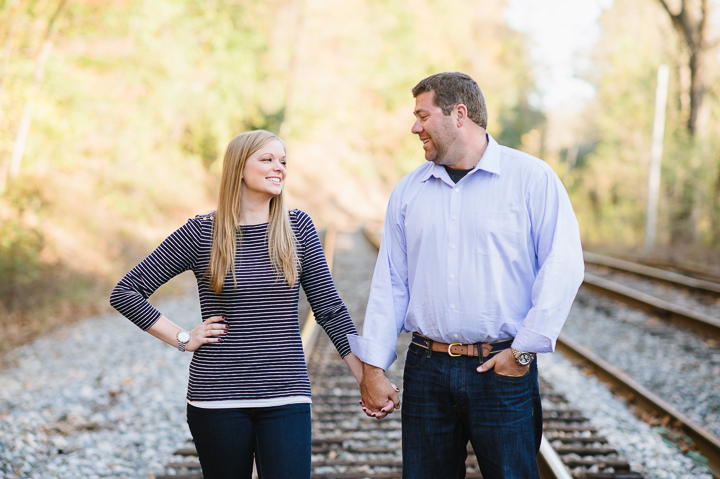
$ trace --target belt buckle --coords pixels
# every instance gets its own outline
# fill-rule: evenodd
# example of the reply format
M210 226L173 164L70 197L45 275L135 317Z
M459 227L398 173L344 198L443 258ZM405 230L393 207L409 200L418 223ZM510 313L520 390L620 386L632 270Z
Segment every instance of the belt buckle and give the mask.
M454 343L452 343L448 345L448 355L452 357L458 357L462 355L460 354L453 354L451 351L452 346L457 345L462 345L462 343L458 342Z

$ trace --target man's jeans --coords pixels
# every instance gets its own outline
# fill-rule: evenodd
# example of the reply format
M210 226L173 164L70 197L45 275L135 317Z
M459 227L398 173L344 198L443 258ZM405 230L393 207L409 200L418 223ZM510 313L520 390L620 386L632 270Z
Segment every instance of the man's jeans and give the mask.
M254 454L260 479L308 479L310 475L311 451L311 423L310 404L292 404L283 406L260 408L212 409L198 408L188 404L187 411L188 423L198 452L204 479L251 479Z
M402 418L403 479L465 479L465 464L468 439L472 443L483 477L487 479L538 479L537 458L542 433L542 415L537 375L537 360L532 361L528 374L519 378L502 377L492 370L480 374L476 370L483 359L464 356L454 357L426 349L411 343L407 354L404 375Z

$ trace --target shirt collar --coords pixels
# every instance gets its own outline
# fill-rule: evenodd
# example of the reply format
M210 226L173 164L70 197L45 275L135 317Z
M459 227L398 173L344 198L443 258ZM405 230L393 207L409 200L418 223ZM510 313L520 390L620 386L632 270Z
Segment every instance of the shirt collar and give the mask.
M500 147L496 140L488 133L486 133L488 144L482 157L477 166L466 175L471 175L477 170L482 170L499 175L501 172L500 151ZM447 172L444 167L428 161L427 169L420 178L420 182L426 182L431 176L440 179L452 187L454 185Z

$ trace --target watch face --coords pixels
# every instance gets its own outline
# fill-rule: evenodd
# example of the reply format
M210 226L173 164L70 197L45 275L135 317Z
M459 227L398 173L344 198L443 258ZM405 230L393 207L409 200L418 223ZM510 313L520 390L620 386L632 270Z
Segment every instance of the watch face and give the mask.
M179 342L186 343L190 340L190 334L186 331L182 331L178 333L177 338Z
M520 354L516 357L517 361L520 365L525 366L529 364L532 360L532 355L529 353L525 352Z

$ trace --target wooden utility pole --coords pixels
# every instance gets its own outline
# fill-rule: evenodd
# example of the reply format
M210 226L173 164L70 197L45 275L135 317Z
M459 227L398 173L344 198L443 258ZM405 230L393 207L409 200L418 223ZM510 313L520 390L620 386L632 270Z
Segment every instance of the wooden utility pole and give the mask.
M661 64L658 70L654 121L652 141L650 169L648 183L648 195L646 217L646 232L645 236L646 240L645 247L647 251L652 251L655 245L657 225L658 207L659 194L661 171L661 164L665 124L665 116L667 101L669 78L669 69L667 65Z

